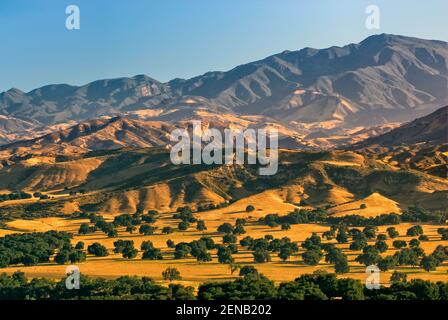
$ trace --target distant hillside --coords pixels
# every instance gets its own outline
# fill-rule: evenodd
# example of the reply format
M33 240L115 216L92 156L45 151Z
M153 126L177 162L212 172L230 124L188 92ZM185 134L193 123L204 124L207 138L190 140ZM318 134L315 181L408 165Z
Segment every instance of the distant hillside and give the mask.
M22 120L5 116L0 116L0 145L8 143L13 141L17 139L19 134L35 128L35 124Z
M89 151L102 150L110 150L128 147L147 148L145 147L164 146L169 144L169 139L171 132L176 128L168 123L160 122L151 122L135 120L119 117L109 119L102 119L82 122L72 127L51 133L38 138L17 142L0 147L0 154L12 154L16 155L33 153L42 154L81 154Z
M172 164L167 150L159 148L144 149L127 149L112 151L92 152L81 156L65 157L35 157L11 160L0 168L0 190L22 190L32 192L49 192L59 196L49 202L58 204L53 208L66 207L81 208L88 211L117 214L124 212L132 213L139 209L147 210L152 209L168 212L185 205L200 207L238 202L234 205L242 211L247 204L262 206L267 210L291 211L298 206L329 208L334 214L346 212L369 216L400 211L410 206L419 206L433 210L445 210L448 193L448 180L416 170L399 170L391 164L383 163L380 158L347 151L327 152L313 152L281 151L278 174L271 176L258 176L257 165L187 165L177 166ZM25 206L0 202L0 214L9 214L15 212L28 212ZM40 207L47 211L46 201L35 200L34 210ZM360 208L363 203L367 204L367 210Z
M392 121L407 121L419 115L417 109L431 110L430 105L435 106L448 98L448 46L446 42L425 40L400 36L382 34L370 37L358 44L352 44L342 47L333 47L321 50L309 48L298 51L286 51L259 61L239 66L227 72L212 72L187 80L175 80L168 83L176 94L201 96L244 114L262 114L272 116L283 121L312 123L327 121L336 121L348 125L374 125Z
M392 146L409 145L421 143L425 143L434 145L448 143L448 106L446 106L425 117L419 118L409 123L403 125L391 131L379 136L370 138L356 145L360 147L383 146Z

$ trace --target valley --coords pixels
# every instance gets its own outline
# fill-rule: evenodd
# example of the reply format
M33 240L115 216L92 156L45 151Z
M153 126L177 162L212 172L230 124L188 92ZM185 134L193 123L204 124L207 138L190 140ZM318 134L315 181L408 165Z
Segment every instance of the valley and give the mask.
M281 288L309 275L335 274L343 283L366 279L366 266L377 265L381 271L381 283L385 288L414 279L448 282L448 48L445 42L382 34L342 47L287 51L222 72L211 72L189 79L176 79L163 83L145 75L126 78L98 80L82 86L63 84L48 85L26 93L14 88L0 94L0 271L4 281L19 276L18 270L30 279L47 278L57 290L56 280L64 279L67 265L76 264L83 276L133 282L139 276L144 284L149 276L163 290L185 290L187 297L211 286L242 281L265 281L261 273ZM201 121L203 129L213 128L222 133L226 131L272 129L279 131L278 170L274 175L259 175L260 164L174 164L169 155L175 144L170 134L178 128L190 134L193 121ZM305 298L306 294L299 289L299 298Z
M0 202L0 236L33 232L64 231L73 234L72 245L83 242L85 248L94 243L104 245L110 253L106 258L88 255L86 261L77 263L83 275L95 277L116 278L124 275L147 276L164 285L169 283L162 278L162 271L174 266L183 276L179 283L196 287L205 281L224 281L238 278L238 272L231 273L231 266L251 265L275 282L290 281L301 275L320 270L334 273L334 265L323 260L315 265L306 265L301 255L307 251L299 246L314 233L321 237L335 222L291 224L287 230L280 225L268 226L259 221L272 214L284 216L298 210L304 211L323 210L330 218L341 219L355 217L370 219L392 214L399 216L417 206L433 217L419 223L406 222L378 226L377 235L387 235L386 229L394 226L400 235L396 238L386 238L388 249L380 254L383 258L401 251L392 246L395 240L411 241L414 237L406 236L407 229L419 224L428 238L419 245L429 255L439 246L448 246L448 240L442 240L438 230L447 226L436 215L447 217L448 178L427 172L433 167L431 161L420 161L423 165L402 168L392 160L397 151L373 153L371 149L355 151L308 151L280 150L279 173L274 176L258 176L256 166L245 165L219 166L186 165L178 166L170 164L168 151L163 148L127 149L91 152L67 157L39 156L11 160L0 170L1 188L6 193L16 187L35 196L29 199ZM175 244L188 243L207 236L221 246L224 234L216 230L225 222L234 225L237 219L245 219L245 233L236 237L237 253L232 254L233 264L218 262L216 249L209 250L211 261L202 262L191 256L175 259L173 248L167 247L167 240L172 240ZM139 234L138 228L131 233L123 226L113 227L118 232L112 236L98 230L83 236L77 232L82 224L93 224L80 215L100 214L108 224L121 215L145 214L155 210L152 235ZM278 252L271 253L271 260L263 263L255 263L252 251L239 243L246 236L256 239L271 236L277 239L288 238L300 247L285 262L278 257ZM417 266L398 266L381 274L382 284L387 285L394 271L407 273L409 279L448 280L448 265L442 263L435 271L427 272ZM131 240L137 250L144 241L150 241L162 254L164 260L142 260L143 250L130 260L113 251L116 240ZM29 277L48 277L58 279L63 277L66 266L51 261L29 266L17 265L1 269L10 274L19 270ZM351 242L341 243L333 239L322 242L335 245L347 256L350 271L340 276L365 280L365 267L355 260L363 251L348 249ZM174 218L177 209L186 206L192 207L195 218L204 222L207 230L196 230L195 223L191 223L187 230L179 230L179 220ZM162 233L165 227L172 228L169 234ZM375 245L375 239L369 239L367 245ZM254 206L254 210L247 212L248 206Z
M174 249L167 248L166 242L169 238L176 243L193 241L205 236L211 237L216 243L220 243L223 235L216 232L217 227L224 222L234 223L236 217L247 218L248 214L237 212L220 213L219 211L202 212L198 216L205 221L207 231L198 231L193 229L186 231L177 231L170 235L156 234L147 236L130 234L120 227L117 238L109 238L101 232L88 235L76 235L81 224L89 221L85 219L55 218L43 218L35 220L16 220L7 224L8 228L0 230L2 236L14 232L42 232L50 230L66 231L76 234L72 241L73 245L80 241L84 242L86 247L91 244L97 242L105 246L112 253L106 257L88 256L86 262L76 263L82 274L94 277L115 278L126 275L133 276L148 276L165 286L169 283L162 278L162 272L169 267L175 267L180 271L182 279L179 283L196 287L203 282L229 280L238 278L238 271L232 275L229 264L222 264L217 261L216 251L212 250L212 262L198 262L195 258L173 259ZM252 252L238 245L238 253L234 254L235 264L255 266L257 270L276 282L291 281L303 274L310 274L317 270L324 270L330 273L334 273L334 266L322 260L317 266L306 265L301 258L304 248L283 262L276 254L272 254L272 262L254 263ZM251 223L245 228L247 233L238 238L241 239L245 237L262 238L266 235L271 235L277 239L287 237L294 241L301 243L315 232L321 236L330 227L319 224L304 224L292 225L290 230L282 231L280 227L272 228ZM160 248L164 258L156 261L142 260L140 252L134 259L124 259L120 254L113 254L114 242L118 240L132 240L138 249L143 241L151 241L156 248ZM403 266L381 273L381 283L388 286L391 275L395 271L407 273L409 279L415 278L436 281L448 281L448 264L443 263L436 271L427 272L419 267ZM58 279L64 278L66 266L51 262L32 266L16 266L4 268L2 272L12 273L19 270L23 272L29 277L47 277ZM359 250L350 250L348 244L338 244L335 239L327 243L333 243L347 254L351 272L340 275L343 277L349 277L363 281L366 277L365 267L354 260L363 251ZM444 226L433 224L421 224L425 234L429 237L428 241L422 242L421 246L427 254L432 253L439 245L448 246L448 240L441 241L437 229ZM172 214L162 214L155 225L160 229L164 226L177 227L177 222L171 219ZM406 236L406 231L415 224L404 223L394 226L400 235L397 239L409 242L413 237ZM392 240L386 240L389 248L382 256L392 255L399 250L392 247ZM380 226L378 234L387 234L386 229L391 226ZM371 246L376 241L370 241Z

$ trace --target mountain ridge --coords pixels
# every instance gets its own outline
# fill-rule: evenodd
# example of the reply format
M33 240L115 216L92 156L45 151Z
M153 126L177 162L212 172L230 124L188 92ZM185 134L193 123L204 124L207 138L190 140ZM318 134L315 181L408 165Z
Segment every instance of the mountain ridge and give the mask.
M448 106L439 109L429 115L398 126L392 125L353 130L350 136L339 137L316 131L305 136L298 135L295 131L272 120L264 118L245 117L241 118L224 115L219 117L212 113L201 113L200 117L176 122L141 120L142 115L136 117L132 114L110 118L102 118L81 122L69 127L64 127L60 129L33 139L17 141L0 147L0 159L6 159L12 157L26 157L32 155L59 155L82 154L92 151L113 150L124 148L146 148L155 147L170 148L174 143L170 140L171 132L176 129L186 129L191 130L192 120L201 120L203 129L210 128L218 129L222 132L226 129L236 130L276 128L279 134L279 148L284 149L309 150L319 150L330 149L331 144L340 143L339 150L360 150L366 148L384 148L416 145L423 143L428 146L444 145L448 143ZM0 115L0 125L2 119Z
M13 121L26 121L36 127L59 125L104 117L114 117L140 111L146 112L144 119L158 121L182 121L197 115L202 110L218 115L227 114L238 116L258 116L270 118L304 136L320 130L330 134L343 135L357 127L368 127L388 124L392 122L406 122L434 111L439 106L448 104L448 42L384 34L371 36L356 44L322 49L305 48L297 51L284 51L256 61L240 65L228 71L213 71L188 79L176 79L163 83L145 75L93 81L83 86L72 86L67 84L43 86L26 93L14 88L0 94L0 115L6 116ZM28 130L28 135L12 130L0 130L0 143L14 142L25 136L32 137L32 130Z

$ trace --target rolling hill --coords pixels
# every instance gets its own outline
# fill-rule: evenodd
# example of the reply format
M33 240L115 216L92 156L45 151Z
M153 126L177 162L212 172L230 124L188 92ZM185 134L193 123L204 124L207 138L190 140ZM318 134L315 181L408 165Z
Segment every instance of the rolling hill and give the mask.
M278 213L284 213L298 206L330 208L336 213L356 210L360 203L366 203L369 209L364 211L369 216L400 211L410 206L419 206L433 210L445 210L448 193L448 180L416 170L399 170L376 159L351 151L311 152L284 150L280 153L280 162L278 174L271 176L258 176L256 165L226 165L222 166L188 165L176 166L171 163L168 150L161 148L126 149L103 152L92 152L73 159L49 158L34 158L12 162L0 169L0 190L22 190L30 192L43 192L57 196L54 200L37 200L32 210L19 203L0 203L0 213L27 212L35 210L49 210L45 203L50 203L54 211L70 204L71 208L110 214L154 209L164 212L170 212L181 206L188 205L195 208L213 205L224 205L236 210L232 203L238 201L238 208L248 204L272 203L263 212L277 208Z
M384 134L369 138L346 148L352 150L356 150L375 157L381 161L399 169L407 170L412 169L422 171L426 173L444 178L448 178L448 106L439 109L430 115L417 119L411 122L407 123Z
M116 117L109 119L100 119L82 122L71 127L54 132L34 139L21 141L6 145L0 147L0 154L18 156L30 154L81 154L89 151L104 150L111 150L126 147L138 147L142 148L168 145L171 131L175 129L174 126L164 122L152 122L133 120L121 117Z
M223 133L225 129L238 130L244 130L248 128L257 129L277 129L279 133L279 145L284 148L299 149L311 149L316 148L311 141L305 142L303 136L298 135L295 131L283 126L275 120L256 117L246 117L240 118L227 114L216 115L205 112L201 112L198 117L194 117L188 120L174 122L143 120L133 114L123 117L105 118L81 122L73 126L55 131L33 139L18 141L0 146L0 159L6 159L10 157L26 157L40 155L67 155L82 154L90 151L113 150L129 147L139 148L160 147L170 148L173 143L170 139L171 133L177 128L191 130L192 124L191 120L201 120L203 129L211 128L218 129Z

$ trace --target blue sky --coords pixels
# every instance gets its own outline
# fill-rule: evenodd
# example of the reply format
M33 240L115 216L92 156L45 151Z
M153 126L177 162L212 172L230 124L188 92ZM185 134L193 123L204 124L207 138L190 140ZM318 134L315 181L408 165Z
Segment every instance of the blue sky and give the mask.
M357 42L372 34L379 33L392 33L448 41L448 27L447 22L448 0L408 1L404 0L169 0L0 0L0 7L0 92L14 87L27 91L40 86L53 83L83 84L97 79L146 74L161 81L167 81L176 77L187 78L213 70L227 70L244 63L286 50L296 50L305 47L320 48ZM70 31L65 28L65 8L72 4L78 5L81 12L81 29ZM366 17L365 8L371 4L378 5L381 10L381 30L369 30L364 27Z

